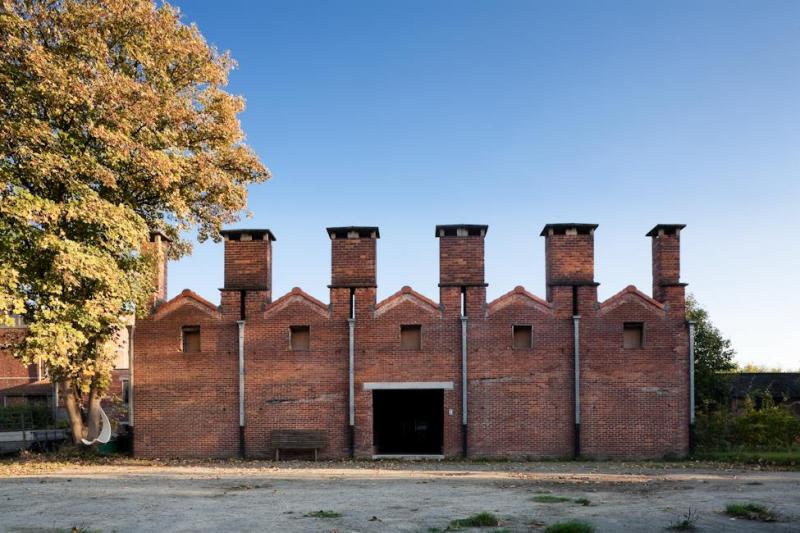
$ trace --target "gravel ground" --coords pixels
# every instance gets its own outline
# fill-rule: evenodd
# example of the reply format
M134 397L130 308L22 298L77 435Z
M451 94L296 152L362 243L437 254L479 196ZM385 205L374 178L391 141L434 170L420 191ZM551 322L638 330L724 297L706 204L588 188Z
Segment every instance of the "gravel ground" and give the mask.
M0 530L13 532L58 531L76 527L99 531L419 531L445 527L453 520L486 510L500 517L500 527L512 531L540 531L553 522L577 518L593 524L599 532L660 532L690 509L698 515L697 526L700 531L800 531L800 472L776 471L679 463L483 463L267 462L150 462L118 459L107 464L39 462L0 463ZM733 519L721 512L729 502L753 502L768 505L780 518L770 523ZM544 494L571 498L568 502L542 503L533 500ZM318 510L336 511L341 517L319 518L304 516ZM579 498L589 499L588 506L573 501Z

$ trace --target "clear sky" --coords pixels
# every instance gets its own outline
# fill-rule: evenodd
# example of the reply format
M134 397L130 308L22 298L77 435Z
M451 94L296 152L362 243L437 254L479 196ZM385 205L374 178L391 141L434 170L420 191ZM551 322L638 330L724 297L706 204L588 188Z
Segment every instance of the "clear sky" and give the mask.
M278 239L274 247L274 297L298 286L327 302L331 249L324 227L339 225L377 225L382 230L378 248L379 299L407 284L438 300L438 249L433 226L448 223L487 223L486 266L489 299L520 285L544 296L544 242L538 234L545 222L596 222L596 273L601 301L630 284L651 293L650 242L644 235L655 223L684 223L682 277L725 335L733 340L740 361L800 370L800 242L800 1L575 2L557 1L261 1L177 0L187 22L195 22L209 41L239 61L228 89L247 98L248 107L241 119L250 144L274 173L272 181L250 188L251 219L236 225L272 229ZM222 243L197 245L193 255L169 266L170 297L187 287L218 303L223 276Z

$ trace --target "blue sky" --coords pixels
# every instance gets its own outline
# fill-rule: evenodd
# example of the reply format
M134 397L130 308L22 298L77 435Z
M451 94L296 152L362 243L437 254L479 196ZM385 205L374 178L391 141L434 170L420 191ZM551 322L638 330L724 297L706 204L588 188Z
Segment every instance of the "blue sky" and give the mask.
M255 1L178 0L185 22L195 22L209 42L232 53L240 67L232 73L229 91L245 96L248 106L241 118L248 141L273 172L273 180L250 189L251 218L235 226L270 227L278 238L274 248L274 291L276 298L296 285L327 302L331 248L324 227L339 225L378 225L381 230L378 252L379 299L407 284L437 300L438 250L433 227L443 223L489 223L486 250L487 293L492 299L520 284L544 296L544 243L538 233L546 222L596 222L596 276L601 300L630 284L651 292L650 242L644 235L655 223L684 223L682 277L738 351L740 361L800 370L800 328L796 324L800 261L800 1L593 2L481 1ZM197 245L193 255L170 265L170 296L188 286L216 303L223 278L222 243Z

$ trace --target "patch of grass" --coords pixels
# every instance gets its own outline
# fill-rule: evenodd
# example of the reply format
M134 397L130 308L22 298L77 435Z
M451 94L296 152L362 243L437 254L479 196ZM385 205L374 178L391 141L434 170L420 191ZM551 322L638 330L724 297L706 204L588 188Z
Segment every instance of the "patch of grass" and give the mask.
M305 514L304 517L321 518L326 519L342 517L341 513L335 511L329 510L320 510L318 511L310 512Z
M567 497L551 495L547 494L543 494L532 497L534 502L541 503L559 503L568 502L572 500Z
M454 529L470 527L491 527L499 525L499 520L494 514L487 512L482 512L462 519L457 519L450 522L449 529Z
M725 509L725 513L733 517L756 521L771 522L777 520L777 516L769 509L765 505L754 503L729 503Z
M591 502L588 498L582 497L583 498L578 498L574 500L574 504L575 503L585 506L590 506Z
M688 510L681 518L674 521L667 527L668 530L677 531L694 531L696 528L696 524L698 517L698 513L690 508Z
M554 523L547 526L544 531L546 533L594 533L595 529L591 524L585 522L574 520Z

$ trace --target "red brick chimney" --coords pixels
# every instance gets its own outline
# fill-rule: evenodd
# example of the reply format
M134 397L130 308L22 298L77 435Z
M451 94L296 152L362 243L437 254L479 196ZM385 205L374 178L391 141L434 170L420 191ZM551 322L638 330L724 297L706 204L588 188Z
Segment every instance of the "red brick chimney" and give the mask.
M232 229L219 232L225 240L224 261L224 286L222 290L222 302L223 312L228 318L243 319L250 313L258 311L262 305L271 301L272 270L272 243L276 238L269 229ZM245 297L244 303L241 296Z
M598 284L594 280L594 231L599 226L595 224L561 223L559 224L547 224L539 235L545 237L546 283L547 300L555 303L557 307L566 311L570 306L573 314L589 311L596 300L596 288Z
M154 275L154 291L151 304L156 306L165 301L167 297L167 285L168 263L166 255L168 251L171 241L165 234L159 231L150 231L148 241L144 247L146 251L155 253L156 261L156 269Z
M685 283L680 283L680 232L686 226L682 224L658 224L645 235L652 238L653 299L668 305L671 311L678 313L683 313L685 308Z
M327 232L332 244L331 267L331 301L335 313L349 316L351 293L356 295L355 300L361 314L375 304L377 281L377 240L380 236L378 227L364 226L350 226L348 227L328 227Z
M477 316L485 304L485 264L484 249L485 237L488 230L488 225L460 224L436 225L435 236L439 239L440 299L447 312L457 311L461 313L462 293L465 299L467 316Z

